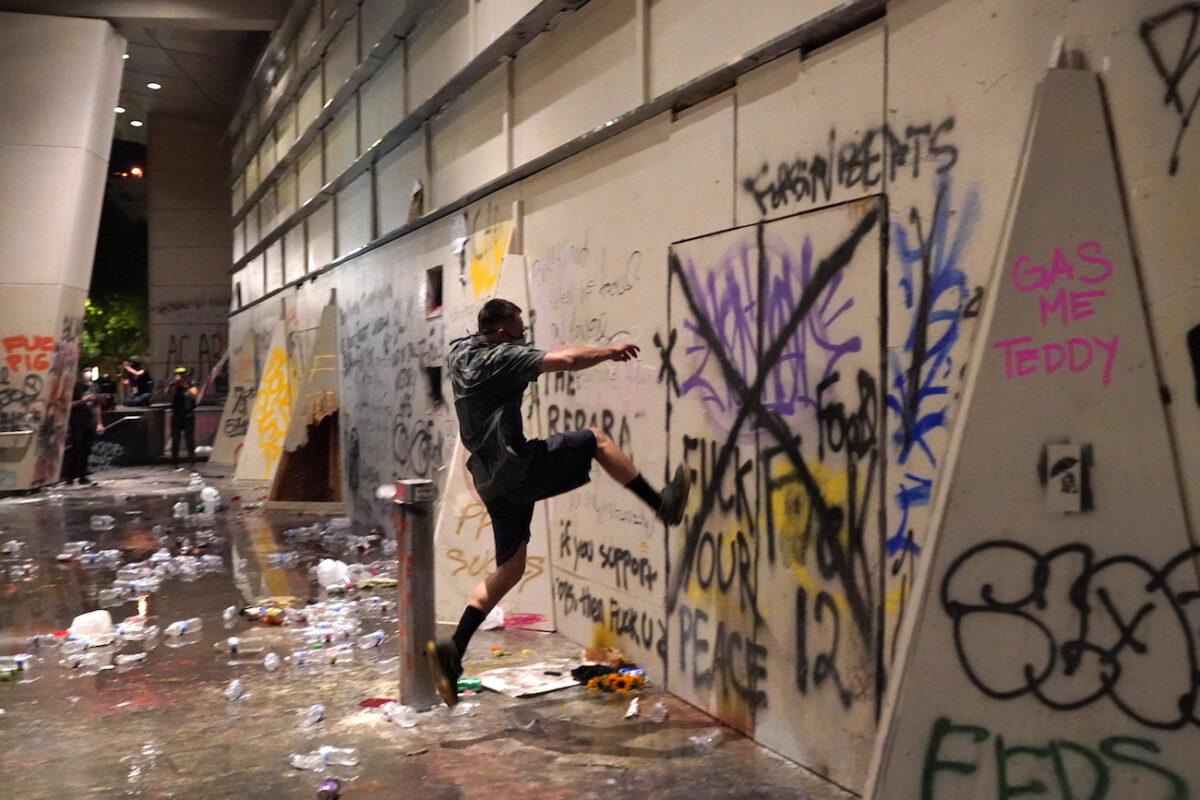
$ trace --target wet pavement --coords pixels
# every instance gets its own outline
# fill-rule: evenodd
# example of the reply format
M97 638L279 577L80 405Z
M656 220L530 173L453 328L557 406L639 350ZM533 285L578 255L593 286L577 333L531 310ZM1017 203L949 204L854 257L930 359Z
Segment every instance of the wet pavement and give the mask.
M397 697L396 619L361 613L362 632L386 631L382 647L354 651L353 663L295 665L288 655L298 648L295 626L270 627L239 617L228 628L221 615L225 607L251 605L267 597L294 598L298 608L323 598L308 569L328 554L318 542L296 544L283 533L326 518L259 509L212 468L202 469L226 506L212 519L173 520L171 507L181 499L196 504L188 473L157 467L111 470L90 487L51 489L31 497L0 500L0 543L15 539L25 545L19 555L0 555L0 657L29 651L36 657L28 670L0 684L0 766L6 796L21 798L314 798L322 779L338 777L344 798L622 798L849 798L839 789L718 724L705 714L649 686L641 695L642 717L624 719L628 699L575 687L534 698L514 699L488 691L466 698L468 713L453 717L444 706L417 716L414 728L401 727L361 701ZM66 629L77 615L96 610L114 579L114 568L57 560L69 542L87 540L93 551L120 550L123 563L143 561L165 545L173 555L207 537L197 531L211 531L215 541L190 552L221 556L219 570L170 576L146 599L146 626L199 617L204 625L196 634L125 643L120 653L147 652L144 661L112 668L63 667L61 647L31 647L32 637ZM468 676L493 667L580 656L579 647L554 634L509 629L477 633L465 664ZM327 746L358 748L357 766L328 766L322 773L293 769L288 756ZM277 671L265 670L261 654L234 656L216 649L229 635L262 639L285 660ZM304 729L297 724L297 712L317 702L325 707L325 721ZM385 558L378 543L368 551L332 554L349 562L371 563ZM115 623L138 614L136 599L109 608ZM300 555L295 566L275 566L270 555L291 550ZM647 718L651 706L662 699L670 713L661 725ZM89 530L96 514L114 517L113 531ZM721 731L711 753L689 740ZM223 691L237 677L246 695L228 701ZM394 589L375 592L391 600Z

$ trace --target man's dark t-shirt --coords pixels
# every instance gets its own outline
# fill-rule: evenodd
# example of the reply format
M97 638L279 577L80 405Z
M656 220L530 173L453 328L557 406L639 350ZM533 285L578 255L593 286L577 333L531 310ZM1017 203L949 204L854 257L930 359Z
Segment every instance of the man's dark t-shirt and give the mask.
M73 405L77 402L92 394L92 385L88 380L77 379L74 386L72 396L72 405L70 410L69 421L71 425L85 426L90 424L94 419L94 411L90 405Z
M197 403L196 398L189 394L190 384L184 383L172 386L171 405L171 409L175 418L180 419L193 416Z
M476 337L468 337L452 344L447 361L463 445L471 454L468 463L478 493L484 500L493 499L520 484L528 468L521 414L521 401L526 386L537 379L545 352L524 344L510 343L497 344L485 342Z

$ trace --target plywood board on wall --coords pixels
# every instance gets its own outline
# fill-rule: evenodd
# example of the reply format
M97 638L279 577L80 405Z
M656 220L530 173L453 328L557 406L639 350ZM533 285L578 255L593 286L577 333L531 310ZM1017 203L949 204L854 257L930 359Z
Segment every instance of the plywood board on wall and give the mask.
M1188 530L1099 81L1091 71L1051 69L1039 87L1002 254L989 286L961 419L954 434L911 614L900 637L900 660L875 764L872 796L986 796L1021 787L1045 786L1064 796L1089 792L1096 797L1190 796L1199 734L1194 629L1189 608L1198 583L1195 542Z
M881 22L852 33L819 50L801 56L796 50L744 75L738 80L737 153L737 217L740 224L807 210L884 191L886 164L883 157L889 132L883 128L884 31Z
M275 325L262 368L243 448L238 460L235 479L239 480L271 482L282 454L283 443L294 406L294 384L293 367L289 358L285 325L281 319Z
M883 202L871 198L724 232L672 245L668 430L670 461L691 470L697 484L683 526L669 532L670 568L666 588L670 648L667 681L668 689L816 772L850 788L860 787L870 751L879 696L876 682L883 580L877 527L881 399L877 373L881 347L880 286Z
M245 333L240 338L238 344L230 349L228 392L209 461L215 464L236 465L245 436L249 428L257 382L255 368L256 341L252 333Z

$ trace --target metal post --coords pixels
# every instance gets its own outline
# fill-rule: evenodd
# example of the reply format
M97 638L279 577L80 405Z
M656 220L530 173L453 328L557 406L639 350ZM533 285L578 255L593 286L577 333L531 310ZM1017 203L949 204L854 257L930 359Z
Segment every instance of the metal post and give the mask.
M400 659L399 701L403 704L420 711L429 710L437 701L437 696L425 652L426 643L435 636L434 602L433 509L437 491L432 481L425 479L398 480L395 499L395 523L397 538L398 578L398 647Z

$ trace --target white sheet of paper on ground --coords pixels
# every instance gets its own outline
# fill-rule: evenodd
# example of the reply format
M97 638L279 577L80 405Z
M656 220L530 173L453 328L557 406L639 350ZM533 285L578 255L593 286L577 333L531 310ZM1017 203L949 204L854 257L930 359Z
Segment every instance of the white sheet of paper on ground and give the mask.
M479 675L483 687L514 698L539 695L578 685L578 681L571 677L572 664L567 661L547 661L516 666L495 668L484 672ZM554 671L559 674L546 674Z

